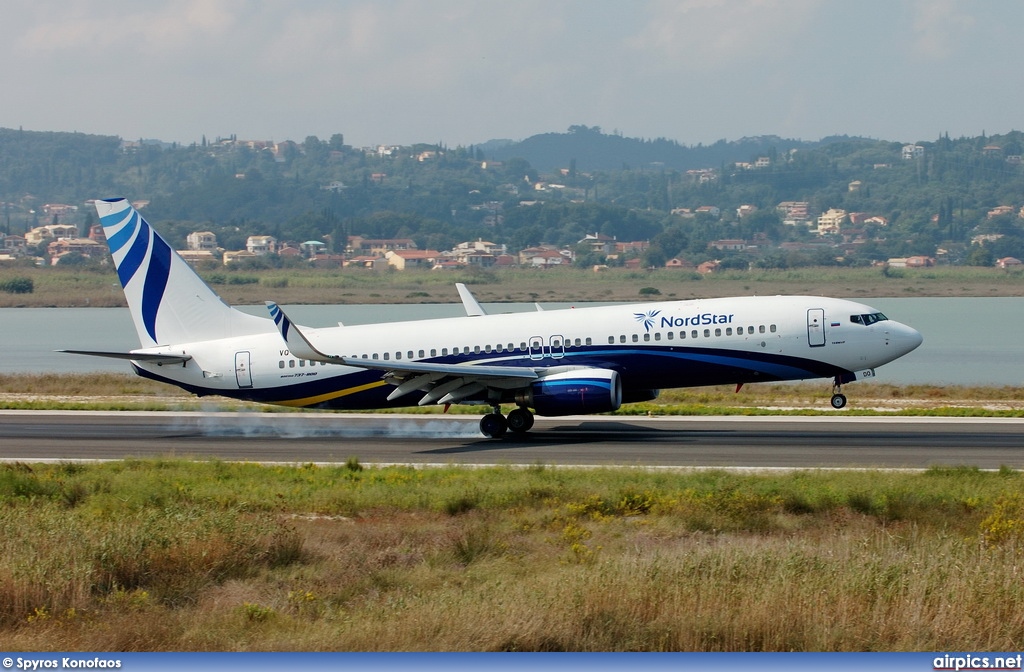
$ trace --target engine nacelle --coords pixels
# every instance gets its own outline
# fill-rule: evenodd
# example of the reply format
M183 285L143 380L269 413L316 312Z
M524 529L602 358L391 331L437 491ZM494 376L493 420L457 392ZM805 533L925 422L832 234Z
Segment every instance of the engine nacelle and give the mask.
M537 415L546 416L556 416L607 412L617 410L622 402L622 387L618 372L612 370L592 368L585 368L554 373L532 383L530 387L516 395L516 403L533 408Z

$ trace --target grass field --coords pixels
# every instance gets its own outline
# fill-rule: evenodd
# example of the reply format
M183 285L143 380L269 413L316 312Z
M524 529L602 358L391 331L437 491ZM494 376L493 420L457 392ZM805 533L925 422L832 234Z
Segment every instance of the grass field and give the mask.
M442 272L425 271L383 272L302 269L253 271L216 269L202 273L226 302L235 305L262 304L266 299L291 304L458 303L454 282L468 283L482 302L520 302L631 301L720 297L727 296L793 294L824 295L844 298L887 297L962 296L1024 296L1024 272L974 267L938 267L884 271L876 268L811 268L770 271L733 271L705 276L685 271L629 271L614 268L599 272L579 269ZM71 269L0 267L0 286L14 278L27 277L33 280L34 292L25 294L0 293L0 307L37 307L124 306L124 301L115 273Z
M622 469L488 468L364 468L354 459L339 467L276 466L166 460L0 467L0 634L8 650L549 650L840 650L1018 650L1024 640L1024 583L1020 576L1024 536L1024 475L1010 470L941 469L921 473L833 472L745 475L714 471L669 473Z

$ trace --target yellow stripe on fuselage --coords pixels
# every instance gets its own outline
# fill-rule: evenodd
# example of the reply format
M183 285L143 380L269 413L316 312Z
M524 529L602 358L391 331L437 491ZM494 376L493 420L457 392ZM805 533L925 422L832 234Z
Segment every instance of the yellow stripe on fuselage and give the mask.
M349 388L311 397L291 400L272 402L279 405L283 405L293 407L304 407L318 404L338 398L354 394L388 384L385 381L381 380L359 386Z

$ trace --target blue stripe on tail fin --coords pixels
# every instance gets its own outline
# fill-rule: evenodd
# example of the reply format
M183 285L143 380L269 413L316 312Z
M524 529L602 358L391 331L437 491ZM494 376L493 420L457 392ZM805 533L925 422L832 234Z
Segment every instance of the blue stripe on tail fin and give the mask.
M120 198L94 201L141 344L145 347L201 341L268 332L274 330L269 320L240 312L225 304L218 296L126 200Z

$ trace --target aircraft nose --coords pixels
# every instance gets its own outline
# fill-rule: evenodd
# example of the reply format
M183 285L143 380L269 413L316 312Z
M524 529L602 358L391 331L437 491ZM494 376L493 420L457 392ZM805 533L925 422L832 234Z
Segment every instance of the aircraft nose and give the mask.
M893 343L898 349L901 356L910 352L920 346L923 342L923 337L921 333L915 329L907 325L898 322L897 328L893 332Z

